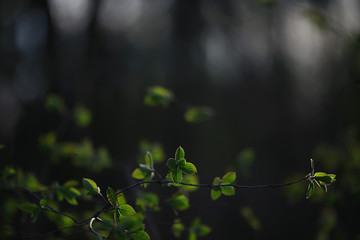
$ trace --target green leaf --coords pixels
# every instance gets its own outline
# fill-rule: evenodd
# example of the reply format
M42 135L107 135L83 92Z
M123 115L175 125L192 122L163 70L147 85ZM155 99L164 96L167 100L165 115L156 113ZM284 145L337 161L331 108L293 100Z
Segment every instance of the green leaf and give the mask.
M175 219L174 224L172 226L172 230L175 237L178 238L181 236L182 231L184 231L185 227L181 222L181 220L179 219Z
M148 234L144 231L137 231L137 232L130 234L131 238L135 240L150 240L150 238Z
M188 240L196 240L197 238L196 233L192 231L190 231L189 234Z
M180 146L179 146L176 151L175 156L175 160L179 160L185 158L185 153L184 149Z
M133 232L145 229L142 223L142 222L144 219L144 217L140 214L133 214L122 218L118 225L119 225L118 229L122 231L126 230L132 232Z
M64 183L63 187L74 187L78 186L79 182L78 184L78 181L74 180L70 180L68 181L65 183Z
M172 92L163 87L159 86L156 86L149 88L146 95L144 99L144 103L149 106L155 106L162 105L163 107L167 107L172 99L173 99L173 95Z
M0 150L4 149L5 147L5 145L4 144L0 144Z
M153 161L151 153L148 151L147 152L145 156L145 162L147 166L151 169L153 169Z
M63 194L63 195L68 202L72 205L77 205L78 203L76 199L74 198L81 196L80 190L79 192L76 188L70 187L62 187L61 190Z
M188 198L184 195L177 195L179 196L174 196L170 199L170 203L172 207L176 210L183 211L181 210L185 210L190 207Z
M63 113L66 109L65 104L63 100L60 96L54 94L50 94L46 97L45 102L45 108L49 111L54 111L59 113Z
M125 217L126 217L130 215L136 214L135 210L129 205L127 204L123 204L125 205L120 205L118 208L121 215Z
M179 169L184 172L189 174L193 174L197 173L197 169L196 169L195 165L189 162L188 162L183 166L179 166Z
M181 159L176 161L176 164L180 167L181 166L185 166L186 162L187 161L183 158Z
M74 120L76 124L80 127L87 127L90 123L92 119L92 115L90 110L82 106L78 106L75 108L74 115Z
M309 183L306 195L306 199L310 198L312 195L314 191L314 183L312 182L310 183Z
M174 182L177 183L181 182L182 178L182 171L178 169L175 171L170 172L172 173L172 177Z
M222 178L222 184L230 184L234 182L236 178L236 173L234 172L229 172L225 174Z
M191 175L185 174L182 180L183 183L194 184L199 184L198 176L196 175ZM199 187L193 186L181 185L180 187L181 191L186 192L192 192L197 190L198 188Z
M187 122L192 123L197 123L209 120L214 114L214 111L209 107L189 107L186 111L184 117Z
M159 206L159 198L156 194L149 192L145 193L140 193L136 201L136 205L138 206L138 210L140 207L140 211L144 211L143 212L148 209L152 210L153 211L157 211L160 209Z
M222 195L223 194L227 196L231 196L236 194L235 193L234 187L230 186L223 186L219 187L221 188Z
M161 143L155 142L149 142L145 140L142 140L139 145L139 151L140 151L139 155L141 159L138 160L142 161L143 156L148 152L152 153L151 154L151 156L154 162L159 163L164 161L165 156L165 152Z
M255 160L255 151L251 148L244 148L237 156L237 164L238 170L242 175L247 176L250 174L250 170L252 165Z
M27 202L25 203L23 203L18 206L19 209L27 213L32 214L40 207L38 205Z
M141 180L145 179L149 174L149 170L142 168L137 168L133 171L132 176L132 177L136 179ZM151 175L151 172L150 173Z
M41 199L39 202L40 207L43 208L46 206L47 202L45 199Z
M211 196L212 200L217 200L221 195L221 191L220 187L213 187L211 190Z
M167 166L171 171L175 171L178 167L179 166L175 163L178 161L172 158L169 158L166 165L167 165Z
M219 177L215 177L217 178L214 178L213 183L213 185L218 185L222 182L221 181Z
M83 186L88 192L88 194L100 194L100 189L94 181L88 178L83 178Z
M325 184L321 184L320 186L323 191L326 192L327 192L327 186Z
M315 180L319 181L320 183L331 184L332 182L332 177L331 177L327 174L323 172L316 172L314 176Z
M19 209L25 212L30 214L31 220L33 222L35 222L37 219L40 213L41 209L38 205L30 203L27 202L27 203L20 204L18 207L19 207Z
M117 195L115 191L115 190L110 187L109 186L106 192L106 194L107 198L111 205L116 206L118 204L117 199Z
M204 236L210 233L211 232L211 228L209 226L202 224L201 225L200 218L196 218L193 222L191 227L190 230L192 232L196 233L196 235L200 236Z

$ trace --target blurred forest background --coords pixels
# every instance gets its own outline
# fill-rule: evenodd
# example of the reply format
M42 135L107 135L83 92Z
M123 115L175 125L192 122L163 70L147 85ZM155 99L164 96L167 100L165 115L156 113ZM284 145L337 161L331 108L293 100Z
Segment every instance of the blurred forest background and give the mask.
M360 239L360 232L357 220L360 206L360 2L356 0L224 0L220 1L208 0L176 1L172 0L50 0L46 1L2 0L0 5L0 142L3 146L0 155L1 168L8 165L33 173L41 184L48 185L56 181L61 184L71 179L79 181L84 177L92 178L105 190L107 186L122 188L134 182L130 173L136 168L141 151L153 149L163 162L156 164L162 172L166 172L165 162L180 144L186 151L187 159L196 164L200 183L207 183L231 170L238 173L237 184L256 184L281 183L298 179L310 172L310 158L314 158L316 170L337 174L337 180L325 194L318 188L311 199L305 200L306 184L302 183L282 189L238 190L235 196L212 201L209 189L200 189L190 195L191 208L178 214L185 224L196 216L213 229L206 239L242 238L249 239ZM55 228L56 223L40 218L41 224L29 223L16 208L16 199L7 193L1 200L1 228L28 235L46 232ZM172 223L175 216L164 200L173 190L151 185L148 189L159 194L161 211L152 215L152 228L147 232L155 239L173 239L168 223ZM143 103L148 87L159 85L172 91L174 98L166 107L152 107ZM212 110L208 120L191 122L183 117L189 106L206 106ZM78 207L63 206L67 212L85 207L80 203ZM68 233L67 239L80 239L75 233ZM127 196L130 203L136 190Z

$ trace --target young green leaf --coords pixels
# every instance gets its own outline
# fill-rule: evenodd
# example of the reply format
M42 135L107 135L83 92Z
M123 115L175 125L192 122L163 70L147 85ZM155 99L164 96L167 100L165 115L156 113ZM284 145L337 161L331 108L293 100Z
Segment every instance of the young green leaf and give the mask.
M172 177L174 182L177 183L181 182L182 178L182 171L179 169L178 169L175 171L170 172L172 173Z
M138 231L130 234L131 238L135 240L150 240L150 237L149 236L145 231L141 230L142 231Z
M125 205L120 205L118 208L121 215L121 216L125 217L131 215L136 214L135 210L129 205L127 204L123 204Z
M177 162L178 161L172 158L169 158L166 165L167 165L167 166L171 171L175 171L178 167Z
M183 166L179 166L179 169L184 172L189 174L193 174L197 173L197 169L196 169L195 165L189 162L188 162Z
M151 153L148 151L147 150L145 157L145 164L151 169L153 169L153 159Z
M306 199L310 198L312 195L314 191L314 183L312 182L310 183L309 183L306 195Z
M222 182L221 181L219 177L215 177L217 178L214 178L213 183L213 185L218 185Z
M145 179L148 175L149 174L149 170L148 170L144 168L137 168L133 171L132 176L132 177L136 179L141 180Z
M88 178L83 178L83 186L88 192L88 194L100 194L100 189L94 181Z
M221 191L220 187L215 187L211 189L211 196L212 200L217 200L221 195Z
M235 193L234 187L230 186L222 186L220 187L222 194L223 194L227 196L231 196L236 194Z
M40 213L41 209L38 205L30 203L27 202L27 203L20 204L18 207L19 207L19 209L25 212L30 214L31 220L33 222L35 222L37 219Z
M188 198L184 195L177 195L179 196L175 196L170 199L170 205L176 210L183 211L181 210L185 210L190 207Z
M183 158L181 159L176 161L176 164L180 167L181 166L185 166L186 162L187 161Z
M180 146L179 146L176 151L175 156L175 160L179 160L185 158L185 153L184 149Z
M314 176L315 180L319 181L320 183L331 184L332 182L332 177L327 174L323 172L316 172Z
M236 173L234 172L229 172L227 173L223 176L221 180L222 184L230 184L235 181L236 177Z
M110 187L109 186L106 192L106 194L107 198L111 205L116 206L118 204L117 199L117 195L115 191L115 190Z
M193 123L197 123L202 122L208 120L214 115L214 111L209 107L203 106L205 107L189 107L184 115L185 120L188 122Z

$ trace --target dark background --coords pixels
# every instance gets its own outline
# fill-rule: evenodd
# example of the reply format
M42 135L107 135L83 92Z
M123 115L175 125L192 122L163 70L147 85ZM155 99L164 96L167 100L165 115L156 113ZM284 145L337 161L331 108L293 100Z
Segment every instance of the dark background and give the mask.
M216 202L211 201L208 189L201 189L191 195L191 210L181 212L180 216L188 226L195 216L200 216L203 223L212 227L212 233L204 239L221 239L233 237L245 239L353 239L360 237L355 213L359 211L359 145L357 131L360 118L359 84L360 76L360 4L357 0L277 1L231 1L109 0L99 1L75 0L19 1L1 0L0 5L0 139L7 149L2 155L1 166L9 164L35 173L43 184L47 185L56 180L61 183L69 179L94 178L103 189L110 185L118 189L130 185L131 170L136 167L139 142L144 139L162 143L167 157L172 157L179 144L185 149L188 161L195 163L198 168L200 182L209 184L215 176L221 176L229 170L237 170L236 160L239 152L246 148L253 148L256 158L247 176L238 175L238 184L255 184L280 183L300 178L310 171L310 158L314 158L316 170L338 174L338 181L330 187L328 195L320 195L320 188L314 193L321 197L305 200L306 184L302 183L292 192L285 189L239 190L234 197L222 197ZM52 130L58 131L58 141L80 141L87 137L96 146L105 146L108 150L115 167L97 173L71 166L68 161L52 165L48 156L39 150L38 137ZM79 128L71 121L62 127L62 116L48 113L44 107L45 98L50 92L61 96L70 110L79 103L89 108L93 116L89 128ZM175 100L166 108L145 106L143 101L147 88L155 85L165 86L175 94ZM213 119L197 124L187 123L183 117L186 107L191 105L210 106L215 112ZM174 238L169 234L169 226L161 223L174 221L174 213L162 201L162 211L154 215L154 222L162 239ZM250 206L261 224L260 230L253 230L239 211L243 206ZM52 226L34 225L28 234L48 231ZM173 190L150 187L165 199ZM20 221L13 220L14 231L25 231ZM335 159L336 164L326 164L329 158ZM157 166L162 171L167 171L162 163Z

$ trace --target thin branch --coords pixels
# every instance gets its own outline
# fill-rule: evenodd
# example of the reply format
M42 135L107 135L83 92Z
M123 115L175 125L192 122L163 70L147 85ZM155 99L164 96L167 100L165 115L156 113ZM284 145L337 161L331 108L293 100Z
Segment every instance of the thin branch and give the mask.
M92 217L89 223L89 227L91 231L95 234L96 234L99 239L100 240L102 240L102 236L97 232L94 230L92 226L93 222L96 218L93 217L93 219Z

